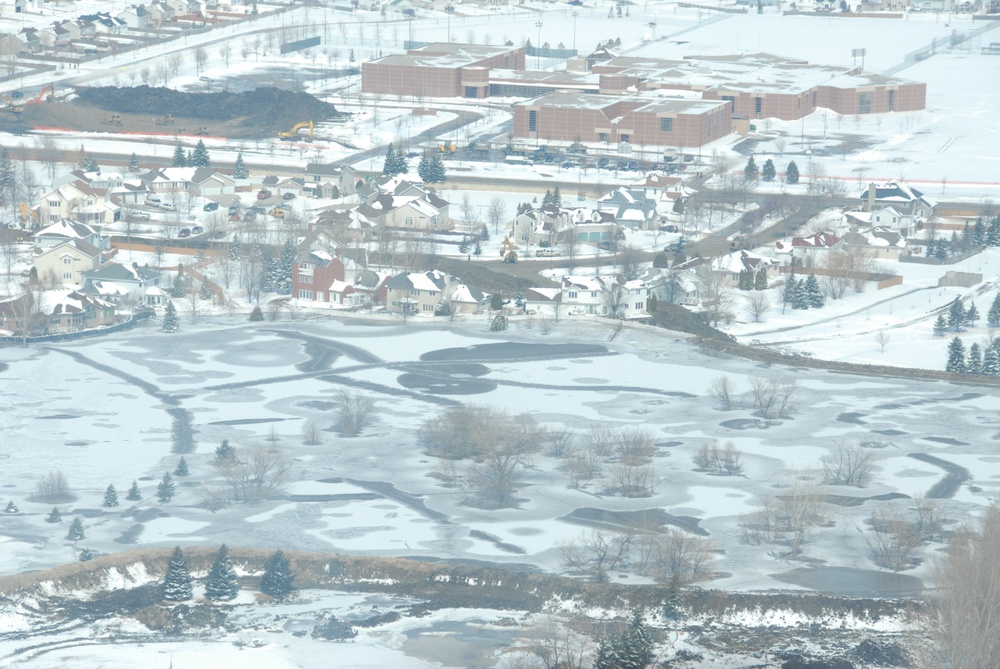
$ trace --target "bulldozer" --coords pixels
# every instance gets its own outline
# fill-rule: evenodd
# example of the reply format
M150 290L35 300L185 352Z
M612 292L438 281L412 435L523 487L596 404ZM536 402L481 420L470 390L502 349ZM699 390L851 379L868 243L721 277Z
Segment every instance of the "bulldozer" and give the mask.
M454 144L447 140L444 144L439 144L437 148L440 153L455 153L458 147Z
M159 117L155 120L155 125L175 125L175 120L173 114L166 114Z
M511 242L508 236L505 236L503 242L502 248L500 253L503 263L513 264L518 262L517 246Z
M288 131L279 131L278 134L279 139L286 141L293 141L299 139L299 131L308 127L309 131L308 139L306 141L313 141L314 124L313 121L305 121L296 124Z
M122 116L118 113L113 113L105 116L101 123L112 125L122 125Z

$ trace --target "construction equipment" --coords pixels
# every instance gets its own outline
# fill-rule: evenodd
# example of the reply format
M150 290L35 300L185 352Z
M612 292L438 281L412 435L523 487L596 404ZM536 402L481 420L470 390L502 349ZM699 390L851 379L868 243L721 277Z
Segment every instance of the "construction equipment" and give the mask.
M292 141L298 139L298 135L299 131L307 127L309 128L308 142L313 140L314 125L313 121L305 121L296 124L288 131L279 131L278 136L281 140Z
M115 125L122 125L122 116L118 113L113 113L105 116L101 123Z
M458 146L448 141L443 144L438 145L438 151L442 153L456 153Z
M20 202L19 205L22 222L22 227L27 227L29 218L34 218L36 227L40 222L38 213L32 209L24 202Z
M275 207L270 210L270 215L276 218L281 219L285 218L285 210L280 207Z
M54 85L50 83L41 89L37 96L28 100L27 99L27 104L39 104L50 100L54 95Z
M175 125L175 120L173 114L166 114L159 117L155 120L155 125Z
M517 246L511 242L508 236L505 236L503 242L501 253L502 262L512 264L517 263L518 259Z
M196 134L200 136L207 136L208 134L208 128L204 126L200 126L197 130Z

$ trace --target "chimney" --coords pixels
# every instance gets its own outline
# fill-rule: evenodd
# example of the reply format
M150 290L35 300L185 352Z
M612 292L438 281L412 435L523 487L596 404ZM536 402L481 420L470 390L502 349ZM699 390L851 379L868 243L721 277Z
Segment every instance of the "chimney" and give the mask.
M874 208L876 200L876 186L874 182L870 182L868 189L868 195L867 200L866 211L871 212Z

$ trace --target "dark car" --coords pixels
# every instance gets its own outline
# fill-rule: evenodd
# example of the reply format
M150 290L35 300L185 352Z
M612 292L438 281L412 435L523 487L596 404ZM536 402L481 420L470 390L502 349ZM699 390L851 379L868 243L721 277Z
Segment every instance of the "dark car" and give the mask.
M571 161L566 161L561 164L562 169L563 168L569 169L577 166Z
M191 227L191 234L194 235L202 234L204 231L204 227L199 225L198 225Z
M297 197L295 193L290 191L288 192L287 192L282 195L282 199L287 201L295 199Z
M627 163L627 169L630 170L638 170L639 168L639 164L637 161L633 160Z
M231 205L228 209L228 214L230 215L234 215L239 213L239 205Z
M207 212L216 211L219 207L218 203L214 202L207 202L203 207L203 211Z
M553 154L546 154L544 157L544 162L547 163L554 163L557 157Z
M597 164L598 168L603 168L607 167L609 163L609 159L607 158L602 158L604 157L598 159Z
M183 228L179 231L178 236L180 238L186 238L190 237L192 232L191 229L187 228Z

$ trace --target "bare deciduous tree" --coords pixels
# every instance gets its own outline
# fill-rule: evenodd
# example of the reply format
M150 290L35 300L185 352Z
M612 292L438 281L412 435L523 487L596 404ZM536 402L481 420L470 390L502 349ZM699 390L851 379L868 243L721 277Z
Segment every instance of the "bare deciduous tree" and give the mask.
M875 335L875 340L877 344L880 348L880 352L884 355L885 350L889 343L891 338L889 333L883 329L879 329Z
M735 386L732 380L728 377L722 376L713 380L709 387L709 393L716 401L722 410L727 411L733 407L734 401L733 395Z
M716 441L702 446L693 458L695 465L701 469L709 470L714 473L726 475L738 475L742 473L741 453L731 441L720 447Z
M844 485L860 487L865 487L871 482L878 468L876 461L871 452L859 445L840 445L833 454L823 457L822 462L824 482L831 485Z
M577 632L571 629L571 619L559 619L554 616L544 616L532 625L526 633L526 642L522 648L535 657L544 669L582 669L588 664L587 660L594 648L594 643L588 635Z
M263 447L245 451L239 450L231 457L215 463L230 489L229 501L236 502L256 503L267 499L282 489L289 479L291 465L279 451Z
M596 530L584 534L579 540L562 543L559 548L564 564L568 569L586 574L598 582L607 582L608 572L621 566L627 559L631 545L635 538L635 533L612 532Z
M375 402L372 398L355 391L350 391L345 389L338 392L335 398L337 416L336 427L343 437L357 437L361 432L372 420L375 409Z
M709 539L688 533L672 527L667 527L660 532L639 536L638 543L649 542L648 559L641 565L642 571L659 582L669 583L684 586L711 579L714 573L714 545Z
M71 490L67 480L61 471L51 471L36 484L35 491L29 498L30 501L49 504L61 504L75 501L77 497Z
M488 222L494 226L494 235L499 234L499 225L503 220L506 214L506 206L503 198L496 196L490 200L487 210L487 214Z
M873 532L866 534L866 541L872 561L881 567L897 572L912 566L913 554L923 543L919 533L915 531L914 524L905 518L897 507L891 506L884 509L873 510L871 517Z
M643 260L643 252L638 248L631 245L620 245L618 255L618 262L621 273L626 280L630 281L638 279Z
M763 316L770 311L771 305L769 297L762 291L752 291L746 295L747 305L747 309L749 314L755 323L761 322Z

